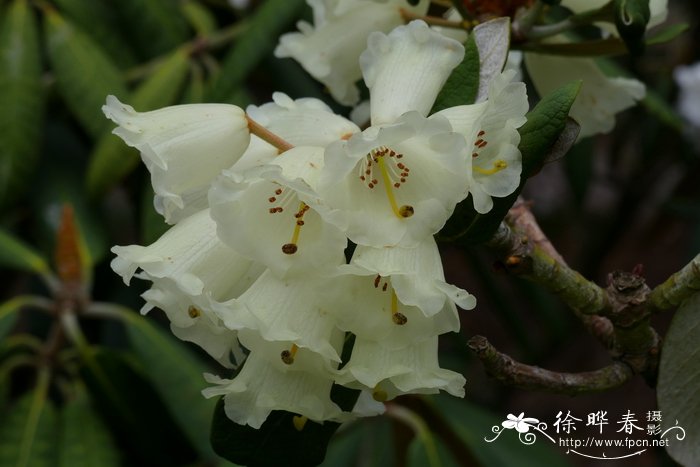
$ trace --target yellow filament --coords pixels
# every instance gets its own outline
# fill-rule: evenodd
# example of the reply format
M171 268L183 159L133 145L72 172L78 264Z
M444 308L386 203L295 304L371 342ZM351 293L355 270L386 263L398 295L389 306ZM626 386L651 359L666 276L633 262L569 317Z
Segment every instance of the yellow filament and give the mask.
M294 358L299 348L296 344L292 344L291 348L290 349L290 354L292 358Z
M301 224L298 222L295 225L295 227L292 238L291 243L296 244L298 241L300 233L301 228L303 224ZM302 213L302 214L296 221L300 221L303 217L304 210L306 206L304 202L301 202L299 208L298 212Z
M408 216L403 215L398 206L392 190L392 183L384 162L383 157L379 156L376 161L380 169L386 193L393 212L398 218L402 219Z
M490 169L484 169L474 165L473 169L477 172L484 175L492 175L504 169L508 166L506 162L502 160L494 161L493 167Z

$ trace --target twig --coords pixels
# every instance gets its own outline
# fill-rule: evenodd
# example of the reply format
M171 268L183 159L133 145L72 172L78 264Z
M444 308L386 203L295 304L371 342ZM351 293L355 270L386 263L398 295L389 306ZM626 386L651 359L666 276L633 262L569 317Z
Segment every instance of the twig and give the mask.
M500 352L482 336L475 336L469 340L469 346L476 354L486 369L487 373L499 381L518 388L570 395L589 393L603 392L623 385L634 376L633 370L623 362L616 361L605 367L595 371L576 373L563 373L551 371L517 362L511 357Z
M650 306L654 312L664 311L675 308L692 295L700 291L700 253L695 258L679 271L675 273L664 282L652 290L648 298Z

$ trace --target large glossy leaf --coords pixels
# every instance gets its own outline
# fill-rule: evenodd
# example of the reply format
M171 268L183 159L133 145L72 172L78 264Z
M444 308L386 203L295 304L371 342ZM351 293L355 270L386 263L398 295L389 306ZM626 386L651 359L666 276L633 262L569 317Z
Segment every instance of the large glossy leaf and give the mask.
M122 354L104 349L90 350L84 356L84 364L81 371L92 400L103 419L107 421L114 436L130 451L130 455L146 465L157 467L183 466L193 462L197 457L190 442L179 429L177 423L161 398L148 379L152 368L142 369L135 362Z
M126 145L119 137L107 132L101 136L90 158L86 183L88 192L92 196L99 195L118 182L138 165L139 161L138 151ZM169 56L156 70L150 77L139 86L128 101L137 111L149 111L172 104L177 98L182 88L188 69L188 53L183 49L178 49ZM103 114L101 118L107 121ZM109 122L110 128L114 124Z
M685 439L678 440L681 430L673 429L661 438L669 438L668 453L683 466L697 466L700 455L700 293L696 293L679 307L673 319L662 349L657 390L658 404L662 414L662 427L664 431L678 424L684 431Z
M52 64L59 91L66 105L88 133L95 137L101 135L108 126L108 122L102 113L101 108L108 94L113 94L123 100L127 94L119 69L92 39L66 20L56 10L47 10L44 24L48 47L48 54Z
M492 438L493 434L491 430L492 426L501 426L502 419L472 404L467 401L444 395L429 398L429 400L449 426L474 456L483 466L554 467L564 467L569 465L565 458L549 444L549 440L543 438L530 445L526 445L520 442L517 436L512 433L505 433L493 442L486 442L484 438Z
M151 58L169 52L182 44L188 37L189 33L187 24L180 11L177 0L120 0L118 11L122 18L124 25L129 28L128 40L142 58Z
M553 157L562 157L562 143L561 138L569 140L572 133L568 113L571 106L575 100L581 85L580 80L564 86L546 96L526 115L527 121L519 130L521 137L519 146L522 156L522 172L520 185L512 194L504 198L494 198L494 205L491 211L484 215L476 214L470 197L458 204L452 217L440 235L464 243L483 243L491 237L517 198L527 179L539 171L542 165Z
M50 271L47 261L37 252L33 248L14 236L0 228L0 266L42 274L48 274Z
M124 30L121 31L117 16L119 4L114 2L75 0L53 0L65 17L92 38L93 42L99 45L119 67L133 66L136 62L135 56L125 39L126 35Z
M369 419L358 419L350 426L342 427L333 437L329 445L326 456L320 467L354 467L360 465L364 467L383 467L395 465L395 451L391 423L387 416L380 416Z
M34 16L26 0L15 0L4 10L0 26L0 142L0 206L29 187L28 179L36 165L43 119L44 95L40 81L41 67L37 28Z
M41 373L37 387L34 391L25 395L2 413L2 423L0 423L0 465L10 467L54 467L57 454L57 437L58 429L55 410L47 399L48 383L48 373Z
M258 9L250 21L246 32L234 45L224 59L221 71L209 95L207 100L228 102L230 97L259 63L266 56L272 51L277 43L280 33L286 29L300 13L305 4L304 0L267 0Z
M58 461L58 467L117 467L121 465L119 452L105 424L97 415L92 406L84 388L78 388L77 396L66 403L61 412L60 449L60 455Z
M209 428L213 411L216 404L214 400L204 398L201 392L207 385L202 375L206 370L205 366L190 353L180 341L152 324L148 319L133 313L127 321L127 334L134 350L145 367L149 369L154 387L164 402L171 410L180 427L189 437L202 456L214 456L209 441Z

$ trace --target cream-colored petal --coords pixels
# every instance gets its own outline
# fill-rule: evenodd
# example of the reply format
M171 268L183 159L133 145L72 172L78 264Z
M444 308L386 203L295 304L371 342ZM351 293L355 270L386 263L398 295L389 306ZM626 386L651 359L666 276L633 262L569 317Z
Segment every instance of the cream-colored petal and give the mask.
M392 123L400 116L409 111L416 111L423 116L427 116L439 92L452 71L461 61L464 55L464 48L460 43L431 30L424 21L416 20L404 26L397 27L387 35L377 31L369 35L367 49L359 58L365 82L370 90L371 120L373 125Z

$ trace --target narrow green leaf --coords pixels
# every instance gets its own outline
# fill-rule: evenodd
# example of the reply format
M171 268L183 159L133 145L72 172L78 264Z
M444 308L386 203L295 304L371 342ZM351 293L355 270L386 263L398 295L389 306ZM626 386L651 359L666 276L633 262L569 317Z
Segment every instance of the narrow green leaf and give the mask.
M0 341L12 330L19 314L20 309L25 306L33 304L33 296L16 296L0 305Z
M211 11L195 0L184 0L180 5L181 10L183 15L198 35L205 36L214 32L217 28L216 20Z
M41 83L41 65L36 20L26 0L15 0L3 13L0 23L0 110L0 174L0 206L29 188L28 178L36 166L44 111L44 95Z
M538 467L542 466L555 467L565 467L569 465L565 458L558 451L554 450L549 440L542 436L533 445L526 445L520 442L517 436L512 433L505 433L492 443L486 442L485 438L492 438L493 434L491 430L493 426L500 426L505 417L500 418L464 400L442 395L427 399L439 413L449 426L479 462L485 466L499 466Z
M117 19L118 4L113 2L76 0L53 0L61 12L77 27L90 36L94 43L99 45L108 56L120 67L126 67L133 66L136 62L136 58L125 40L126 36L123 32Z
M117 467L121 465L119 451L103 421L98 417L91 405L84 388L79 387L76 398L68 402L61 411L62 426L60 432L60 455L58 461L58 467Z
M57 423L55 410L47 399L49 379L48 372L44 371L39 374L39 381L34 391L25 395L20 399L2 415L2 423L0 423L0 465L10 467L46 467L53 466L57 455Z
M474 34L470 34L465 44L465 55L462 61L451 73L442 89L438 95L432 109L431 113L437 112L446 108L474 103L479 90L480 61L479 52Z
M580 80L563 86L546 96L526 115L527 121L519 130L521 137L519 146L522 156L522 172L520 185L512 194L504 198L494 198L494 205L491 211L484 215L477 214L469 198L458 204L452 217L439 236L470 244L483 243L491 237L517 198L528 178L537 173L545 162L553 157L553 150L559 157L568 139L561 134L566 131L565 136L570 137L572 130L571 124L567 128L568 114L581 86Z
M689 24L685 23L680 23L678 24L670 25L646 39L646 45L653 45L665 43L670 41L674 39L679 36L690 28Z
M154 387L164 402L171 410L180 427L189 437L193 444L203 456L212 457L213 453L209 441L209 428L215 401L203 397L201 392L207 385L202 375L207 368L199 361L175 338L155 326L147 319L135 313L129 315L126 331L134 351L144 365L150 372Z
M123 99L128 95L119 70L96 44L87 36L53 10L49 10L46 14L44 20L45 33L48 41L48 53L56 77L58 89L66 105L90 135L98 138L109 125L100 109L109 93Z
M118 137L110 133L104 133L99 139L93 152L90 157L86 182L88 194L93 197L103 193L131 172L139 164L139 154L137 150L128 146ZM187 75L188 65L188 53L184 48L177 50L166 59L147 80L143 82L128 101L137 111L148 111L169 105L175 102L181 90ZM101 115L102 120L107 121L105 117ZM102 106L106 94L102 99Z
M103 349L90 350L83 355L84 365L81 372L95 407L104 419L110 419L109 428L117 439L132 450L137 456L141 464L156 467L169 467L193 462L197 458L196 453L160 397L148 380L146 371L139 368L134 361L127 358L122 354ZM177 407L176 410L185 410L187 407ZM148 367L148 373L154 370Z
M250 21L248 28L230 50L224 59L221 71L208 97L212 101L222 101L229 97L244 81L251 72L255 69L262 59L274 49L280 35L300 13L305 5L304 0L268 0L259 7Z
M4 230L0 230L0 266L43 274L49 273L50 269L46 260L37 252L31 247Z
M142 58L151 58L169 52L182 44L189 36L188 26L180 11L177 0L120 0L118 9L123 21L124 26L128 27L129 33L127 40L131 41L132 45Z
M696 293L682 304L676 312L664 341L662 349L657 388L658 405L662 415L662 431L670 430L661 437L670 440L667 449L672 458L685 467L696 466L700 455L700 385L700 363L698 342L700 342L700 293ZM670 429L677 424L684 430L685 438L680 441L677 437L683 433L680 429Z

